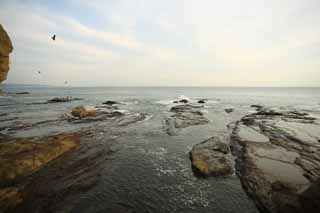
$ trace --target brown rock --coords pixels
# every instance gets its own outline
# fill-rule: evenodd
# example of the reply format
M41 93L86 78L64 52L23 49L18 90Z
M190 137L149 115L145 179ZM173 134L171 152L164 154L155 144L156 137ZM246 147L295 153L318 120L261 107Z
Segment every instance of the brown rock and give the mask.
M5 212L9 212L12 210L23 201L23 193L16 187L8 187L0 189L0 208L2 209L1 212L3 211Z
M79 136L72 134L65 134L67 133L38 139L29 138L31 139L18 139L4 143L0 143L0 151L1 149L0 158L0 182L4 183L6 182L10 182L20 177L24 177L40 169L42 166L55 159L64 153L75 148L79 146Z
M87 107L83 106L79 106L74 108L73 107L71 114L75 117L77 117L81 119L81 118L88 117L94 117L96 116L96 112L97 112L95 108L93 107L85 106Z
M13 48L11 41L8 35L0 23L0 83L5 80L7 79L7 74L9 70L9 54L12 52Z
M220 138L212 137L194 146L191 152L190 151L190 155L192 162L192 166L194 171L197 175L206 176L222 176L229 175L233 173L233 162L230 151L229 146L225 143L221 142Z

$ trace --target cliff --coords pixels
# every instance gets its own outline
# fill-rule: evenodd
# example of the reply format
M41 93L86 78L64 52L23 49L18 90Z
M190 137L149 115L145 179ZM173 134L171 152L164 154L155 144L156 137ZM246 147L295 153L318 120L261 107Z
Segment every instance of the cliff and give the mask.
M0 23L0 83L5 80L7 79L7 74L9 70L9 54L12 52L13 48L11 41L8 35Z

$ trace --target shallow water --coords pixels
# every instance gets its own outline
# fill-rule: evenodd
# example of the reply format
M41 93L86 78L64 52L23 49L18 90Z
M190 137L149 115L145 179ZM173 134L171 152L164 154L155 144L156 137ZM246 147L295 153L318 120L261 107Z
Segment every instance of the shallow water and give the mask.
M92 143L88 140L88 147L70 156L67 160L82 162L80 168L84 170L93 167L87 172L94 176L94 184L85 190L78 190L72 191L72 195L66 194L66 199L59 199L48 195L44 196L51 199L50 207L56 212L67 210L74 212L139 212L258 212L253 203L247 196L243 190L239 180L235 175L225 178L196 178L193 174L188 153L194 145L214 135L224 135L229 133L226 125L237 120L253 111L250 104L259 104L272 107L291 109L298 109L319 116L320 112L320 88L54 88L20 88L15 87L3 89L11 94L0 96L0 114L7 114L0 117L0 123L1 133L17 137L38 136L68 131L77 131L82 128L94 128ZM73 124L63 121L55 121L65 113L69 113L73 107L80 105L98 105L107 100L112 100L125 103L119 107L131 112L146 113L148 119L123 127L115 127L112 122L101 122L78 124ZM203 111L211 121L209 124L190 127L183 129L176 135L172 136L168 135L164 129L164 120L169 114L169 109L173 101L183 95L194 101L203 98L209 99ZM66 103L44 104L31 104L42 102L54 97L67 95L85 99ZM71 176L63 178L58 177L53 180L48 179L49 183L65 187L75 184ZM27 124L34 124L38 122L44 122L25 130L8 130L7 127L14 126L20 123ZM81 181L76 184L87 184L88 178L84 173L77 174ZM36 195L27 207L32 209L36 204L35 200L44 201ZM104 158L105 153L100 151L111 145L112 154ZM16 95L11 93L29 91L30 95ZM224 111L225 108L235 108L234 112L229 114ZM85 163L79 160L86 159Z

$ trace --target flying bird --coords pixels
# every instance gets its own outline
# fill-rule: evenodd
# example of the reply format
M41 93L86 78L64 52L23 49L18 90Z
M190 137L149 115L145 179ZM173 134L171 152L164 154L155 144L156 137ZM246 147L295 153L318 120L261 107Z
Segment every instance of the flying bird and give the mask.
M67 84L68 82L69 81L65 81L64 84Z
M40 70L39 72L38 70L38 74L41 74Z
M57 35L53 35L52 38L52 40L55 40L56 36Z

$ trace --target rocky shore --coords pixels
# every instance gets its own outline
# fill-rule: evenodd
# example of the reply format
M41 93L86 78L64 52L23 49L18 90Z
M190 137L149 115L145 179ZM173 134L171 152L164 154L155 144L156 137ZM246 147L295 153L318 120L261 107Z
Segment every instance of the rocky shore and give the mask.
M22 202L25 196L22 189L27 177L33 174L52 161L64 154L79 147L79 136L76 134L67 133L57 135L39 138L27 138L21 139L9 138L4 142L0 143L0 162L1 166L0 171L0 206L3 211L8 212L13 209Z
M131 126L147 119L149 115L145 113L135 111L125 107L126 103L109 100L97 105L75 105L68 107L66 112L54 120L46 121L39 121L25 125L20 124L3 127L6 133L0 135L0 173L0 209L4 212L61 212L71 210L72 206L58 205L69 203L77 199L74 194L83 193L90 189L100 181L101 167L105 169L108 164L108 159L115 151L112 146L116 138L126 133ZM251 105L256 111L239 119L240 115L228 126L230 130L222 134L214 132L201 142L193 146L189 154L192 170L195 176L205 178L239 178L244 190L253 201L261 212L270 212L274 213L287 212L318 212L320 208L319 201L320 177L320 122L317 117L304 112L280 109L272 109L259 105ZM169 108L165 109L162 133L169 139L174 135L180 137L183 130L190 128L200 128L204 125L210 123L205 110L208 100L204 99L193 101L186 99L174 101ZM67 125L75 129L45 136L23 138L11 137L12 133L38 128L48 124L59 125ZM224 108L220 110L224 117L231 118L241 110L234 108ZM61 100L58 105L62 105L67 101ZM1 118L6 118L7 114L0 114ZM56 187L48 186L48 182Z
M244 117L237 123L232 134L232 148L234 153L237 158L236 163L237 173L242 182L244 188L257 205L262 212L303 212L306 206L313 208L306 203L317 203L310 195L307 200L305 196L311 189L315 196L319 197L319 190L316 194L312 188L316 187L320 176L320 125L318 120L305 113L301 113L296 111L286 111L272 110L259 107L258 112ZM319 204L314 211L319 211Z
M115 103L96 106L81 106L75 107L70 111L55 121L56 123L67 122L75 126L85 123L92 123L93 125L83 127L74 132L65 132L53 135L41 137L17 138L6 135L0 135L0 171L0 212L25 212L27 208L30 213L34 207L29 200L41 200L38 194L48 190L52 190L52 188L46 186L46 180L51 183L58 180L62 182L61 191L86 190L92 186L97 180L99 171L98 166L92 167L94 165L99 163L99 158L104 159L113 153L109 149L112 143L112 138L119 133L115 130L109 135L104 135L113 127L125 127L143 120L146 118L147 114L128 112L130 111L120 110ZM62 184L69 181L73 182L78 179L82 182L77 188L74 182L71 184L72 188L67 185ZM45 211L48 207L46 203L38 206L39 211ZM26 128L15 128L10 131L19 131L26 130ZM74 160L69 162L65 159L73 155ZM37 176L48 172L50 173L38 179ZM36 128L38 124L28 126L29 129ZM105 121L97 126L93 124L98 121ZM49 171L52 169L58 171L58 173ZM47 192L48 196L52 196L51 192ZM98 146L104 144L103 148ZM87 159L89 156L91 160Z
M305 113L296 111L274 110L257 105L252 105L258 111L246 116L232 126L233 130L230 136L230 145L228 140L220 141L222 140L214 137L194 146L190 153L192 164L196 175L200 174L202 176L225 176L231 174L233 170L233 163L229 149L229 144L235 159L235 170L242 183L243 188L254 201L256 205L261 212L270 212L274 213L287 212L305 212L306 208L310 212L320 212L319 200L320 194L319 188L320 172L320 125L319 120Z

